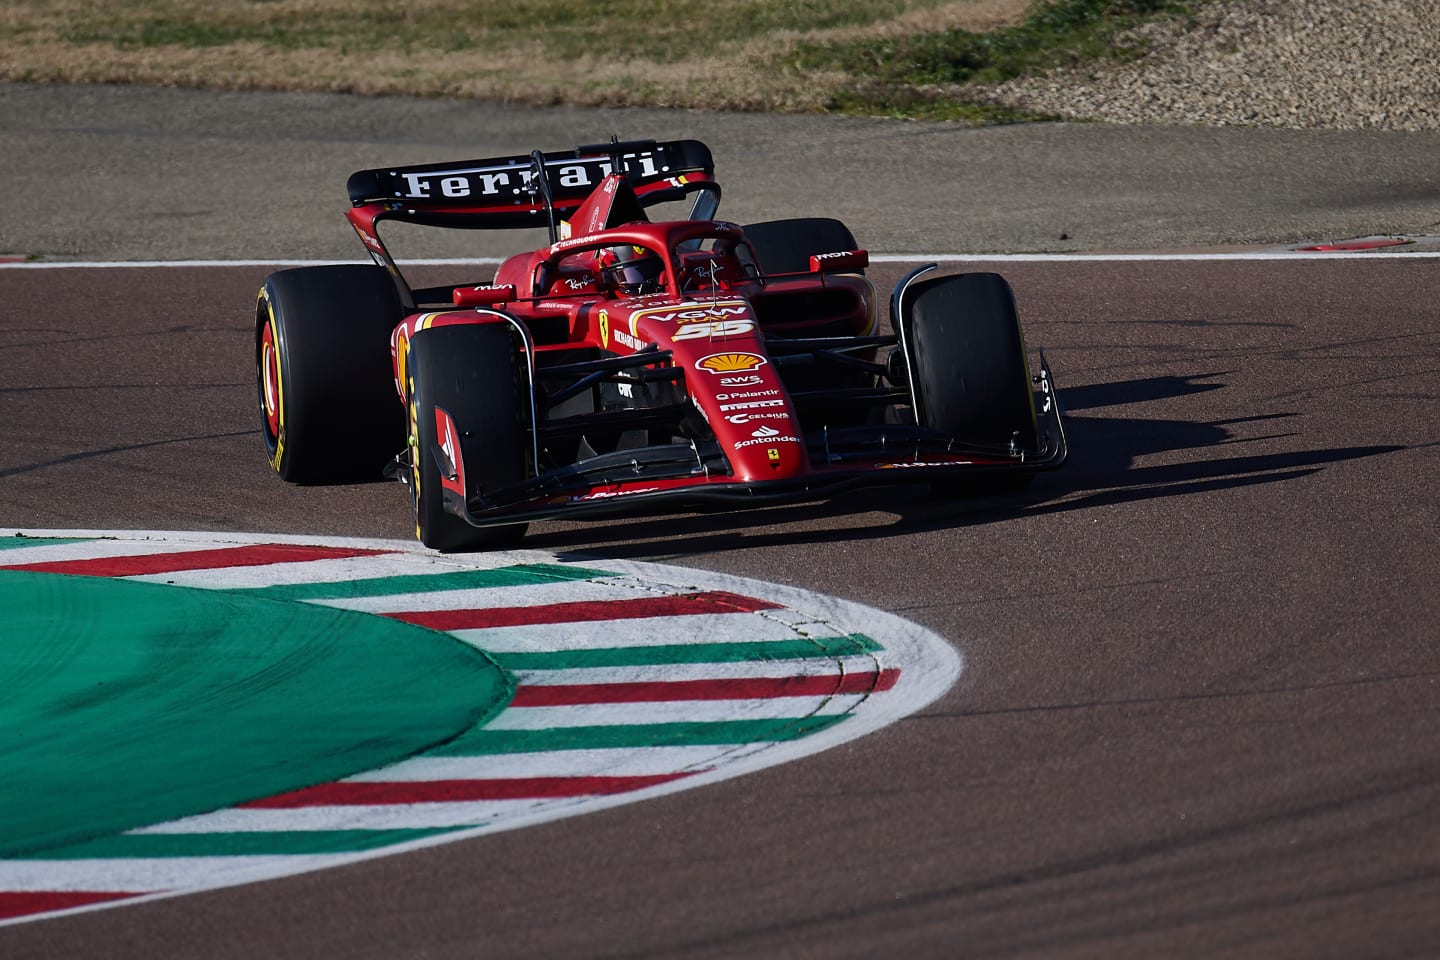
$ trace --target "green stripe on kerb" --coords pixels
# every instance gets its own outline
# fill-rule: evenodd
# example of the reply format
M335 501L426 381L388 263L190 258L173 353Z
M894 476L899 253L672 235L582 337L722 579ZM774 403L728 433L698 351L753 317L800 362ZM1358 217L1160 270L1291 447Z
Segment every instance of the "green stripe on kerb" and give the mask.
M17 535L0 537L0 551L8 549L23 548L82 542L91 538L40 538Z
M474 729L453 740L427 752L427 756L466 756L566 750L638 748L653 746L712 745L737 745L796 740L825 729L845 719L845 714L763 720L595 726L513 731Z
M521 586L612 577L617 574L599 570L551 564L529 564L486 570L465 570L439 574L385 577L338 582L285 584L235 591L252 596L299 601L358 598L485 588Z
M452 637L394 620L325 606L282 602L236 593L109 579L0 570L0 857L34 853L347 776L414 755L485 721L505 707L513 688L508 676L480 652Z
M849 656L878 652L882 646L861 633L853 635L761 642L718 644L680 644L547 652L519 652L490 654L500 665L511 671L682 664L782 661Z
M24 860L54 860L230 856L338 854L360 852L452 832L457 828L430 829L342 830L162 834L120 834L12 858Z

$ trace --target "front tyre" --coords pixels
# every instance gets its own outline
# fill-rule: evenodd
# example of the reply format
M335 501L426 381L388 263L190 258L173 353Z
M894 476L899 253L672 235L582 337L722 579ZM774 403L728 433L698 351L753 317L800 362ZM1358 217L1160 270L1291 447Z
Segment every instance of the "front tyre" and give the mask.
M527 477L528 414L514 334L505 323L489 323L436 327L417 332L410 340L406 368L412 500L418 537L425 546L444 552L501 548L516 545L525 534L526 524L478 528L445 508L445 480L455 483L455 453L463 470L465 501L522 481ZM453 435L443 436L437 422L447 418L454 428Z
M1032 382L1012 291L1004 279L993 272L944 276L914 284L906 294L905 322L911 359L911 384L915 397L917 422L971 447L1003 455L1015 449L1034 453L1038 446ZM940 495L1013 492L1027 486L1033 474L1004 471L937 483L934 492Z
M383 269L370 265L335 265L284 270L268 276L258 295L255 324L256 381L263 437L270 466L286 481L303 484L367 482L380 479L385 466L404 445L404 414L396 393L390 359L390 335L404 313L394 283Z

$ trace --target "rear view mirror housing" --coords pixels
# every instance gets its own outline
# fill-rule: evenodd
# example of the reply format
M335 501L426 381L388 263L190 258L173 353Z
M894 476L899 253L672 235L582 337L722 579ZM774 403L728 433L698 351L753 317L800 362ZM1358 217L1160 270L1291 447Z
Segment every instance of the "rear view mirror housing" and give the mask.
M490 306L511 301L516 298L516 289L514 285L478 285L474 286L453 288L452 299L457 307L475 307Z
M865 269L869 264L868 251L861 249L815 254L810 257L809 263L811 272L819 273L840 272L855 272Z

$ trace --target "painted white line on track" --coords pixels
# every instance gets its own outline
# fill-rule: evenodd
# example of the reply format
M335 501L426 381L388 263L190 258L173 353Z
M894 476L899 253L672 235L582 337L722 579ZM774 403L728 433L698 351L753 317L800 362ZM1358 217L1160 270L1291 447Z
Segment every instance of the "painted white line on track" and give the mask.
M539 800L525 799L382 804L265 809L231 808L133 831L135 835L186 835L228 833L260 833L304 831L476 828L477 833L498 826L511 829L556 819L575 813L575 807L587 811L639 799L635 794L606 797L571 797ZM402 852L432 843L423 841L392 848L388 852ZM305 867L296 866L287 872L298 872ZM645 796L656 795L646 790Z
M1440 258L1440 250L1402 250L1384 248L1364 251L1306 251L1269 249L1258 251L1175 253L1002 253L989 254L921 253L870 254L871 263L1007 263L1271 261L1344 260L1353 261L1423 259ZM66 261L0 262L0 270L53 269L104 269L285 268L336 265L371 264L369 260L169 260L165 261ZM442 267L497 266L506 258L496 257L398 260L399 267Z
M57 891L162 891L189 884L196 875L206 875L229 884L252 875L271 875L277 871L292 872L298 860L305 859L309 870L341 865L351 858L346 854L271 855L59 860L0 860L0 890L20 892Z
M661 642L662 625L654 618L611 620L596 624L572 623L544 624L448 631L459 639L488 651L499 653L584 650L600 645L611 648L651 646ZM777 610L757 613L735 614L696 614L684 618L688 630L712 643L754 642L792 639L799 632L807 636L830 636L834 631L817 624L813 630L800 629L776 617Z
M369 259L339 260L210 260L191 260L75 261L32 261L0 262L0 270L105 269L147 269L170 268L184 269L203 268L246 268L269 267L282 268L339 265L373 264ZM468 259L399 261L401 266L448 265L499 265L503 258L470 258Z
M3 553L3 562L6 566L23 564L105 559L136 558L164 554L204 551L215 548L213 543L162 542L108 539L11 548ZM0 527L0 535L8 535L11 531ZM27 531L27 535L40 539L42 535Z
M1306 252L1287 250L1267 250L1250 252L1207 252L1162 254L1128 253L1065 254L1031 253L981 255L977 254L919 254L875 255L870 258L872 262L1009 262L1013 263L1084 262L1281 261L1301 262L1309 260L1344 260L1361 261L1369 259L1400 260L1414 258L1428 259L1440 257L1440 251L1413 251L1409 252L1373 251Z
M210 589L258 589L294 585L340 584L355 580L388 577L425 577L449 570L454 572L493 569L511 565L511 557L482 555L476 557L476 563L446 563L444 557L437 557L430 569L418 568L409 554L401 552L322 559L292 563L279 563L243 568L186 570L155 574L143 574L125 578L132 581L164 583L168 585Z
M783 677L838 677L876 671L876 660L871 655L859 655L773 660L748 660L729 663L680 663L674 664L567 668L514 671L518 682L521 686L538 687L656 682L677 683L713 680L760 679Z
M510 707L489 722L485 729L491 731L532 731L580 727L627 726L636 724L642 712L645 722L653 724L682 723L696 724L754 720L801 720L816 717L828 717L852 712L868 698L865 694L781 697L758 699L677 701L645 703L641 712L634 703L607 703L564 706Z
M640 751L629 749L560 750L544 752L470 756L422 756L346 778L344 782L409 782L550 777L646 776L711 767L721 758L733 758L742 753L764 748L750 745L748 750L733 746L659 746Z
M555 582L503 588L489 587L353 598L315 599L313 603L360 612L398 615L460 609L477 610L535 607L571 602L596 602L619 601L663 595L664 591L653 590L632 579L604 579L600 580L559 580Z

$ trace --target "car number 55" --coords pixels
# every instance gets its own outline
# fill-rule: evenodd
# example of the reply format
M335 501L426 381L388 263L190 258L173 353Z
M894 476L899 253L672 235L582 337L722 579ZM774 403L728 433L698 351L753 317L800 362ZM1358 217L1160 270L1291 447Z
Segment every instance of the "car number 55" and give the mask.
M679 327L671 338L676 341L694 339L719 338L742 335L755 330L755 323L750 320L726 320L724 321L687 323Z

